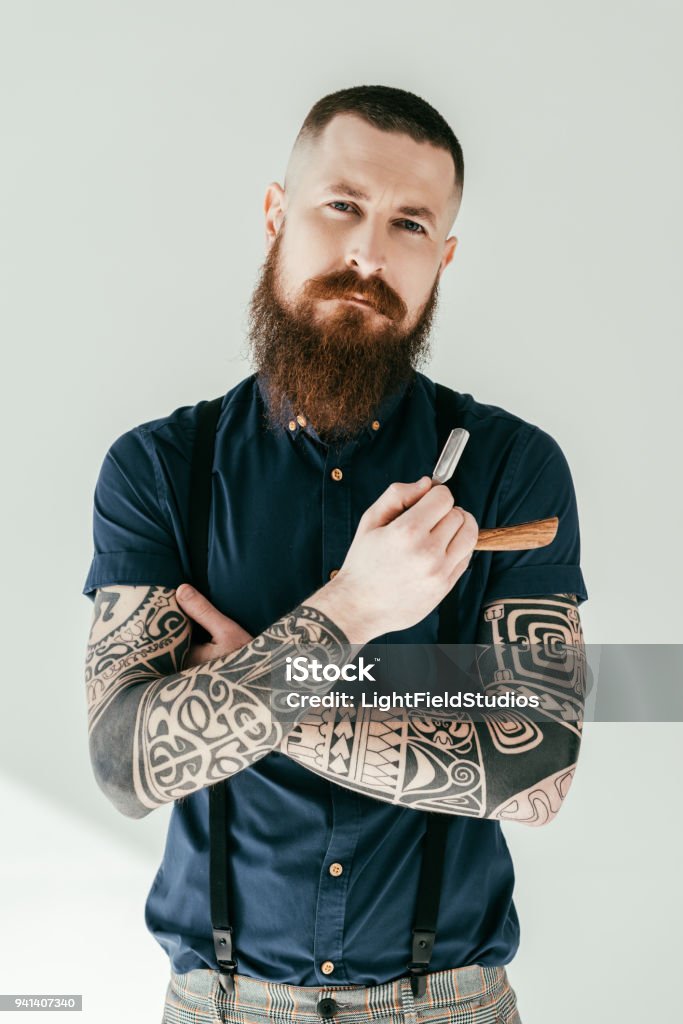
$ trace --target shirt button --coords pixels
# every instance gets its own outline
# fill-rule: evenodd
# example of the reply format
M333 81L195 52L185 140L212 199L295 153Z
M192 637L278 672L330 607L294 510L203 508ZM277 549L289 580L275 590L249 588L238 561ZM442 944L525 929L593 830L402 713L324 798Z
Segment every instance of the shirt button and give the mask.
M338 482L342 480L343 476L342 470L339 468L334 468L331 472L331 476L333 480Z
M321 970L325 975L329 975L333 972L335 967L334 963L328 960L321 964Z
M339 571L338 569L334 569L330 571L329 575L329 579L332 580L335 578Z
M298 423L301 427L306 427L307 425L307 421L306 417L300 414L298 415L297 415L296 419Z
M296 429L297 424L295 420L291 420L288 425L290 430L291 431L297 430Z
M329 872L332 876L336 877L340 876L343 872L343 868L342 864L336 862L329 865Z
M375 431L379 430L380 426L380 422L378 420L374 420L371 425L373 430Z

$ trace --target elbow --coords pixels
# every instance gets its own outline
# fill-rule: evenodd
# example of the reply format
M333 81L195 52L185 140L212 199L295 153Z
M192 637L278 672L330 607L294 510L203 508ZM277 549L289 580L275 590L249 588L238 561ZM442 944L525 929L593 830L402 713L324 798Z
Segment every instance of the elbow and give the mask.
M575 762L544 779L533 789L529 796L529 802L531 813L524 823L536 827L550 824L558 815L563 805L574 777L576 766Z
M561 735L561 742L557 744L557 757L555 761L555 770L529 789L529 802L532 812L524 822L534 828L550 824L558 816L566 798L575 774L582 736L563 727Z
M549 825L556 818L559 813L559 807L553 808L541 803L536 802L533 811L533 816L528 818L522 818L518 819L521 823L533 828L537 828Z
M493 816L504 821L515 821L531 827L540 827L550 824L558 815L563 805L575 774L577 763L573 762L547 776L520 793L500 807Z
M105 789L101 787L111 803L119 813L128 818L135 819L140 819L149 815L152 809L143 805L131 791L127 788L122 788L110 786Z
M114 759L108 749L104 749L90 736L90 757L93 774L99 788L118 812L128 818L139 819L147 816L153 809L143 804L135 793L132 778L132 766L123 764L119 759Z
M129 802L131 803L118 802L120 803L115 804L117 810L125 816L134 819L140 819L149 815L152 809L144 807L138 803Z
M94 770L95 779L98 786L115 809L123 816L134 819L139 819L147 816L153 809L144 806L133 792L131 787L122 783L113 772L106 776L100 771Z

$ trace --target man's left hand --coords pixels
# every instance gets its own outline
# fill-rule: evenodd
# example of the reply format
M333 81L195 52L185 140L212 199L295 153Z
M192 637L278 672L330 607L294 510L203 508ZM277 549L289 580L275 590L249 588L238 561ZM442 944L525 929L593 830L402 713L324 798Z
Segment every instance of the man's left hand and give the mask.
M232 619L224 615L205 597L194 588L184 583L175 592L176 601L183 612L192 620L205 628L211 638L209 642L202 644L192 644L183 663L184 668L195 666L234 652L254 638Z

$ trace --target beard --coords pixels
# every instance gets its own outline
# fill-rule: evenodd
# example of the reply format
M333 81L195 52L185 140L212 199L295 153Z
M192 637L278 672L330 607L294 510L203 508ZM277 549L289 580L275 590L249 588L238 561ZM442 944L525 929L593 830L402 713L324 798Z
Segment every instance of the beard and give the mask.
M293 415L304 415L325 442L342 442L353 437L372 422L383 399L405 386L429 355L429 338L438 297L438 278L412 329L400 329L407 312L405 302L380 277L362 278L350 268L308 280L293 309L282 304L279 289L279 263L284 228L283 224L266 258L249 305L249 338L254 365L267 398L267 414L272 427L287 426ZM337 298L356 294L371 304L383 317L349 303L336 303L333 312L319 318L314 300Z

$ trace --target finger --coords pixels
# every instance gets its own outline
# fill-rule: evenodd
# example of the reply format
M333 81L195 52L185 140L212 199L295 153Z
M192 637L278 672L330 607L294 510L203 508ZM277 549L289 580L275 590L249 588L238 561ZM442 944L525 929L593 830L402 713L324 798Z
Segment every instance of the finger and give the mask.
M459 507L455 507L450 510L431 531L431 536L440 549L445 552L449 544L465 521L465 514L463 509Z
M431 479L426 476L413 483L392 483L366 511L363 516L361 522L364 528L371 529L387 525L417 502L424 495L428 492L431 486Z
M464 521L446 548L446 555L447 563L455 565L472 554L478 538L479 531L477 521L469 512L463 509Z
M215 645L207 643L208 644L197 644L190 647L183 665L184 668L194 667L214 659L216 656Z
M211 636L215 637L224 625L225 616L204 596L195 589L187 584L182 584L175 592L176 600L183 611L196 622L203 626Z
M470 554L456 563L456 564L451 571L448 578L449 589L451 589L468 568L472 558L473 552L470 552Z
M224 616L224 625L221 629L220 633L216 636L216 641L220 643L221 647L236 649L250 642L254 637L250 634L234 621Z
M418 527L422 530L431 531L454 506L454 498L449 488L441 484L435 484L401 517L400 524L409 528Z

